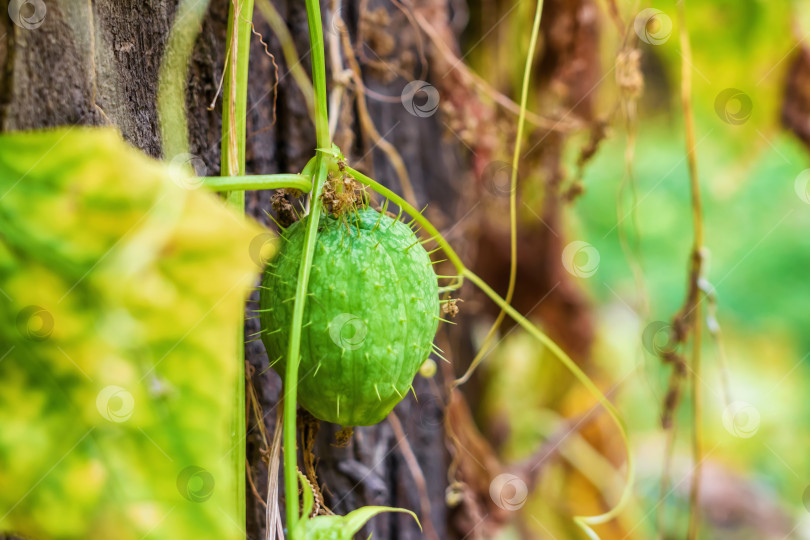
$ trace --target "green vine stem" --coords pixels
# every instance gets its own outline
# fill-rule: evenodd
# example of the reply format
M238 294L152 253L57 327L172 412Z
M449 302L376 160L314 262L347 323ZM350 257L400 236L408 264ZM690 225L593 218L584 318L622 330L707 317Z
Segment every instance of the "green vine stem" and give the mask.
M602 405L619 429L620 435L627 449L627 483L617 504L608 512L595 516L575 516L574 521L590 538L598 540L598 536L589 526L605 523L613 519L623 510L630 498L635 475L633 459L625 425L615 407L580 367L548 336L523 316L493 290L479 277L466 267L452 248L430 222L418 211L405 200L367 176L349 167L344 168L351 177L389 199L412 217L440 246L448 259L454 266L459 274L458 287L464 278L470 280L508 315L533 337L546 347Z
M189 149L188 127L185 102L185 91L189 62L197 36L208 8L209 0L181 0L177 7L176 14L166 47L166 51L160 67L157 105L164 158L170 159L179 154L188 153Z
M300 174L274 174L269 175L228 176L216 177L204 177L202 180L205 187L210 190L220 192L235 191L281 189L281 188L296 189L306 193L310 191L311 187L311 177Z
M511 167L510 186L510 267L508 287L505 298L506 304L511 304L515 288L517 265L517 237L516 210L517 172L519 166L520 152L526 118L528 95L533 61L538 39L544 1L538 0L536 8L528 50L524 67L518 123ZM505 312L502 308L496 319L490 328L480 348L464 375L455 381L453 385L458 386L468 381L472 374L488 353L492 342L505 317Z
M223 89L221 172L223 176L239 176L245 174L245 145L248 71L253 0L232 0L229 12L227 41L229 50ZM229 194L229 200L239 211L244 212L244 193Z
M316 140L318 148L331 148L331 141L329 136L328 123L327 103L328 97L326 87L325 48L323 37L322 23L319 4L317 0L306 0L307 15L310 39L314 93L315 97L315 120Z
M314 175L310 211L306 219L306 234L299 268L285 376L283 404L284 410L283 435L285 491L287 495L286 511L287 527L292 540L297 533L298 513L298 478L296 440L297 387L302 323L306 297L322 205L321 192L326 181L329 167L328 153L317 150L314 162ZM306 4L310 41L315 104L315 123L317 147L321 149L332 148L328 128L325 57L322 23L318 0L306 0Z
M345 169L348 174L359 182L370 187L376 192L392 201L415 219L429 235L430 239L437 242L460 275L464 272L465 267L459 256L455 252L448 242L444 239L439 231L419 212L403 198L379 183L369 177L346 165Z
M222 135L221 144L221 173L229 178L245 174L245 161L247 90L250 36L254 0L232 0L229 10L227 42L229 49L223 93ZM241 316L238 334L235 338L237 365L236 396L234 407L233 438L235 443L232 458L235 480L236 521L243 531L246 520L246 410L245 387L244 338L243 332L244 316ZM226 201L239 215L244 215L245 195L243 190L234 190L225 193Z
M284 409L283 436L285 491L287 495L286 511L287 527L292 539L299 519L297 499L298 488L297 481L296 419L298 370L300 361L300 346L304 307L316 241L319 220L322 204L320 193L326 181L327 169L321 161L314 177L313 193L318 194L312 198L310 212L307 217L306 232L302 257L299 268L290 340L288 348L288 360L284 380L284 388L283 405Z
M489 287L482 279L470 271L465 269L464 275L492 300L525 330L552 352L585 388L595 396L619 429L621 437L627 449L627 483L619 500L613 508L607 512L596 516L574 516L574 521L592 540L599 540L598 536L590 526L606 523L614 519L625 507L632 493L632 487L635 475L634 468L634 463L625 424L614 406L582 369L549 337L523 316Z

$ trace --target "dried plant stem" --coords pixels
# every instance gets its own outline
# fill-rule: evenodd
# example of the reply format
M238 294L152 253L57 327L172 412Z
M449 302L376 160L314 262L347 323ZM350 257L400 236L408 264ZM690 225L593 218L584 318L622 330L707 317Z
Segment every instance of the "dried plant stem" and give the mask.
M370 136L374 144L385 153L396 173L406 200L414 205L418 205L414 191L404 162L395 147L381 136L377 130L369 113L366 101L366 90L363 83L361 69L353 50L348 31L337 12L332 15L336 18L334 24L338 26L345 57L354 79L357 93L356 99L358 116L362 129Z
M432 522L431 513L430 502L424 475L420 467L417 459L408 441L401 424L401 423L393 410L388 416L388 421L392 428L397 439L400 450L416 485L419 496L420 514L420 522L422 523L424 535L431 540L439 540L439 537Z
M676 436L676 427L674 424L666 430L666 440L665 445L662 476L659 486L659 498L656 513L656 525L659 540L666 540L665 527L665 514L666 506L665 501L668 496L668 492L671 479L671 471L674 452L674 444Z
M641 229L638 219L638 196L637 181L634 168L638 130L638 102L643 86L627 90L622 94L621 105L624 113L626 136L626 141L624 157L624 169L617 199L617 213L618 219L617 232L620 244L632 272L636 289L639 295L638 306L639 315L641 320L646 320L649 310L649 303L645 285L640 244ZM626 215L624 208L625 191L629 191L631 200L630 219L629 227L632 231L632 241L622 222ZM633 65L637 50L627 46L619 54L616 61L626 64Z
M694 470L691 481L689 502L690 513L687 539L693 540L697 539L700 520L700 483L703 457L702 421L701 360L701 338L702 322L698 283L702 269L702 252L704 237L699 179L697 167L695 130L691 99L691 81L692 57L685 11L685 0L677 2L680 22L680 42L682 50L681 72L682 76L681 93L685 126L688 169L689 167L694 238L690 278L690 290L696 291L690 297L693 304L687 312L692 322L693 333L690 378L692 413L692 455Z
M314 122L315 115L314 92L312 83L302 65L292 37L282 16L269 0L256 0L256 6L279 40L284 57L289 71L303 95L310 115Z
M250 467L250 463L246 460L247 481L255 498L267 509L268 504L260 495L256 486L253 479L252 474Z
M268 493L267 491L268 502L266 516L266 540L272 540L274 533L278 539L283 540L284 536L280 510L279 505L279 477L278 473L281 460L283 409L282 407L276 407L276 416L275 427L268 465Z
M340 118L340 111L347 84L349 80L348 76L344 75L341 51L340 37L337 33L333 31L326 37L328 41L333 87L329 97L329 132L330 138L334 139L337 129L337 125ZM340 5L340 0L331 0L330 9L333 15L333 21L332 26L334 26L334 17L339 17Z
M431 24L419 11L414 11L414 18L418 24L445 59L461 77L465 82L475 85L480 91L506 110L517 116L521 116L521 107L511 99L491 86L488 82L473 71L451 50ZM581 126L580 122L574 121L556 120L552 118L547 118L525 109L525 120L537 127L551 131L566 132Z

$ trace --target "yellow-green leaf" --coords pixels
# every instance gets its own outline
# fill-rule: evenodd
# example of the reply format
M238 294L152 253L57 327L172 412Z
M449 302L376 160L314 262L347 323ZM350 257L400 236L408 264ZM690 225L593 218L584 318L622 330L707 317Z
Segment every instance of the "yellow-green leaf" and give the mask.
M43 539L235 538L242 534L234 521L236 499L230 453L234 445L231 422L237 372L235 345L244 299L258 269L248 247L261 228L232 214L215 196L197 189L182 173L146 156L127 145L113 129L69 128L0 136L0 530Z

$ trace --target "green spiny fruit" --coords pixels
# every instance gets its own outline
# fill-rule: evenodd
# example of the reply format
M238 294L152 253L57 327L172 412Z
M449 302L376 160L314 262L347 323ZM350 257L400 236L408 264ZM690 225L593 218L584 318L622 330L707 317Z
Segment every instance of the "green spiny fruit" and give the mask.
M299 373L298 401L317 418L346 426L370 425L380 422L407 393L418 370L430 353L439 315L438 283L428 255L408 225L370 209L362 209L339 217L321 216L304 312ZM260 295L262 338L274 369L284 375L300 259L302 255L306 228L302 222L296 222L284 231L280 250L265 272Z

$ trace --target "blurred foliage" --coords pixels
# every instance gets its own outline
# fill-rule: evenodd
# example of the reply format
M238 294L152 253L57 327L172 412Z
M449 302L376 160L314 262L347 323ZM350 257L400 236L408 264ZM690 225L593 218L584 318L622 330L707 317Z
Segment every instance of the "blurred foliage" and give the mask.
M806 270L810 264L810 246L806 233L810 224L810 208L794 191L794 181L807 158L804 150L788 136L780 135L768 143L758 138L743 156L724 136L708 139L698 153L704 196L706 240L710 255L707 276L718 296L718 317L728 360L731 399L752 404L760 416L757 434L751 438L735 438L721 420L727 404L723 393L719 346L708 334L704 341L706 411L705 429L708 449L721 445L712 457L772 494L768 498L780 498L787 513L802 512L802 494L810 478L810 467L799 448L806 448L810 438L800 427L810 421L810 412L801 390L810 375L802 361L810 344L806 329L810 323L805 294ZM634 432L646 438L660 432L659 415L670 368L643 347L641 335L647 323L670 320L685 296L688 254L691 246L691 228L687 172L682 149L672 143L672 128L653 125L642 129L636 167L640 203L636 210L641 258L650 311L645 320L639 309L641 299L618 239L615 178L623 166L616 158L623 140L610 141L591 166L585 180L588 190L578 204L572 234L596 246L601 256L599 271L585 285L598 307L605 337L597 354L604 368L621 376L633 369L633 361L641 362L640 370L622 384L624 408ZM650 467L649 505L658 499L656 484L661 462L659 448ZM680 419L683 455L688 455L689 409L686 403ZM711 119L700 117L697 131L704 133ZM685 521L685 496L682 492L678 514ZM622 223L633 236L632 216Z
M0 135L0 406L0 529L38 538L134 539L235 538L241 534L233 519L236 501L230 455L233 409L237 361L234 346L244 299L258 267L249 254L249 244L261 229L234 216L213 195L181 187L194 185L183 170L164 166L131 148L113 130L69 129Z
M810 12L806 2L766 2L758 0L710 0L685 4L691 42L693 99L708 252L708 279L718 296L718 317L728 363L730 396L724 396L719 344L704 332L704 429L707 455L703 537L717 539L810 538L810 499L805 493L810 483L810 463L806 458L810 406L804 398L810 376L805 359L810 346L806 275L810 264L810 198L799 174L808 167L808 152L779 122L788 68L797 54L798 40L810 32ZM615 398L629 425L639 468L636 507L623 514L624 531L615 537L655 538L664 445L660 414L670 368L643 347L642 334L648 323L669 322L684 300L693 232L680 91L682 54L676 0L647 3L617 1L624 22L633 33L632 20L645 7L657 9L672 21L672 33L661 45L639 42L645 86L639 109L637 146L633 163L637 195L622 189L627 141L624 118L616 111L619 97L614 70L623 37L599 0L601 78L594 90L597 117L613 119L608 138L584 170L584 194L566 209L567 241L583 240L597 248L600 258L598 272L578 282L589 294L600 326L590 371L606 390L616 385ZM487 363L479 416L495 435L500 453L514 463L528 457L550 439L561 416L575 418L593 404L575 385L566 393L568 379L553 360L515 331ZM581 439L573 437L541 474L535 492L520 513L522 526L542 535L564 537L573 533L565 517L589 508L593 491L578 486L577 477L599 478L605 462L592 458L583 471L574 453L589 454ZM469 36L471 63L504 93L515 96L520 69L512 60L515 50L526 51L527 15L509 16L478 44L478 36ZM678 419L671 494L660 507L672 538L683 538L688 514L688 474L691 468L688 394ZM756 414L746 420L757 424L751 437L741 437L722 420L729 400L750 403ZM613 455L612 426L601 421L583 431L584 441L601 442L598 449L620 464L623 456ZM539 208L544 180L527 169L519 191L528 204ZM573 134L566 147L565 165L569 178L576 174L576 160L590 135ZM485 29L509 11L511 3L474 11ZM639 246L637 255L622 250L620 233ZM631 265L637 262L643 271L643 290L635 282ZM546 103L539 94L531 108L541 110ZM727 99L726 89L737 89L737 98ZM537 218L525 211L524 225ZM504 136L503 147L513 144Z

